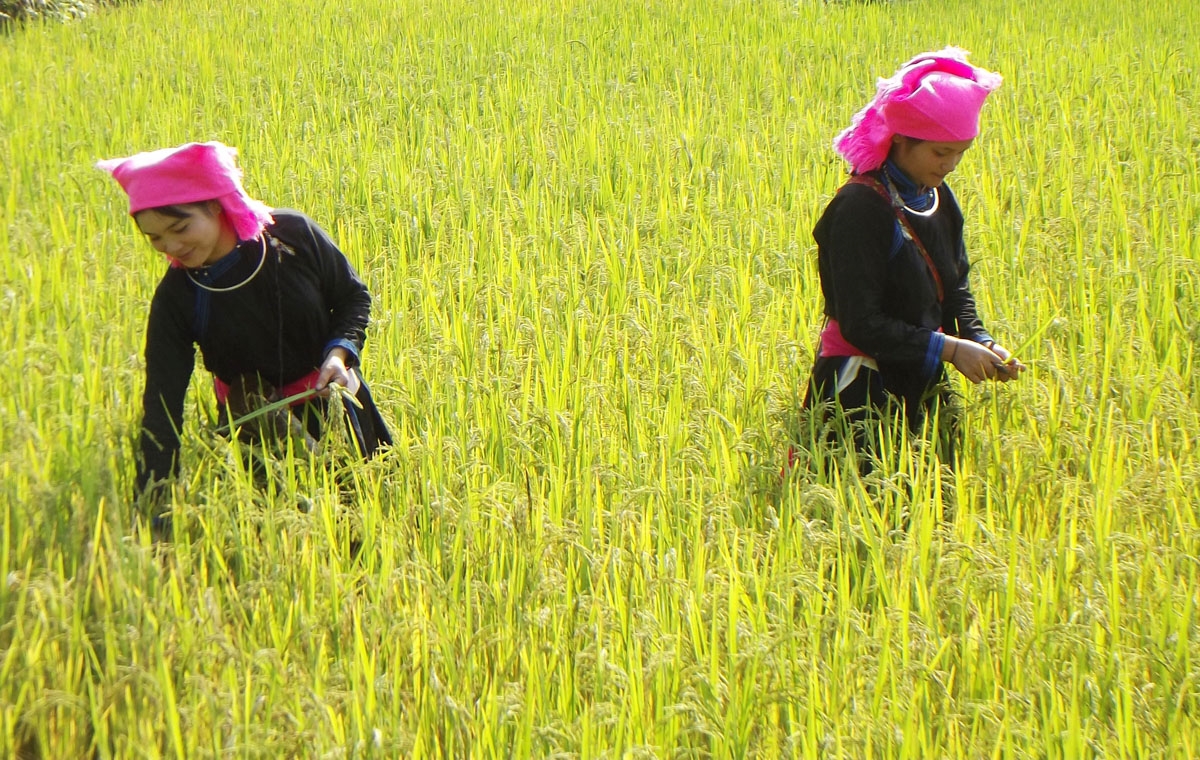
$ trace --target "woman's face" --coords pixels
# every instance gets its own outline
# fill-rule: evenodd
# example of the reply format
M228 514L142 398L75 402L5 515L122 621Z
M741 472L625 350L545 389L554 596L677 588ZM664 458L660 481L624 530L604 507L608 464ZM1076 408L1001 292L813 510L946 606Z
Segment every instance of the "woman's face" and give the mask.
M930 188L939 187L947 176L954 171L966 150L972 145L973 140L949 142L921 141L902 136L896 136L890 156L894 163L911 179L920 185Z
M186 268L194 268L211 265L233 250L238 240L231 226L227 222L218 202L211 202L180 207L186 214L181 217L165 214L153 209L144 210L135 215L135 222L155 249L165 254Z

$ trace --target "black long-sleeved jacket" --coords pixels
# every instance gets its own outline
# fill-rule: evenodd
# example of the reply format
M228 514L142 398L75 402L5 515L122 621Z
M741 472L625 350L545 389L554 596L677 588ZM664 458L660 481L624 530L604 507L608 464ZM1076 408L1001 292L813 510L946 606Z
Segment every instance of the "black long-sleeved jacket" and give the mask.
M194 368L195 346L200 348L205 368L227 384L243 374L257 373L278 388L318 369L330 349L338 345L351 351L353 366L361 350L369 320L371 300L368 290L342 252L316 223L298 211L275 209L274 222L266 228L266 259L258 273L241 287L225 292L213 292L197 286L197 281L214 288L232 287L246 280L257 268L263 255L263 238L243 242L211 267L194 270L172 268L163 276L152 299L146 334L146 378L137 480L139 494L151 481L175 474L185 396Z
M918 247L904 237L890 202L870 186L848 182L833 198L814 229L826 315L837 322L844 339L876 361L887 385L901 395L917 394L940 376L943 333L981 342L991 340L978 316L968 281L969 266L962 235L964 218L948 185L939 187L940 202L937 211L928 217L904 212L937 268L944 287L944 300L938 301L936 284Z

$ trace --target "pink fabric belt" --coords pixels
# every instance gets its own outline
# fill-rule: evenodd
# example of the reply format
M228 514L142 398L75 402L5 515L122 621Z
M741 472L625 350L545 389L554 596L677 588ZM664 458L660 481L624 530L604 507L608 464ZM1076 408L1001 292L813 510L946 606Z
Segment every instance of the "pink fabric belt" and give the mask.
M848 342L841 333L839 325L836 320L828 319L826 324L820 335L820 356L824 357L843 356L866 356L868 355Z
M870 356L849 343L844 337L836 320L829 318L820 335L820 344L819 355L823 357L850 356L861 356L866 357ZM935 331L940 333L944 330L940 327Z
M315 388L320 375L320 370L313 370L312 372L275 390L280 398L284 398ZM214 389L217 400L222 404L226 403L230 390L230 386L220 379L214 376ZM293 402L292 406L305 402L307 398Z

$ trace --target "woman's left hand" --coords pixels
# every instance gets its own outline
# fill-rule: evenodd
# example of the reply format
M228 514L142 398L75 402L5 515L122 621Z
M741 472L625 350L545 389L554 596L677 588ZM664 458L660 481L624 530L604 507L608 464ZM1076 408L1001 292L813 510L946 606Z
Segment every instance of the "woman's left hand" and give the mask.
M357 375L348 369L345 362L346 358L346 350L339 347L331 350L322 364L317 382L315 386L322 396L328 396L330 392L328 385L332 383L343 386L353 394L357 393L360 384Z
M997 365L997 372L995 378L997 381L1006 382L1017 378L1020 373L1026 371L1026 366L1014 357L1013 357L1009 351L999 344L993 343L989 348L1004 361Z

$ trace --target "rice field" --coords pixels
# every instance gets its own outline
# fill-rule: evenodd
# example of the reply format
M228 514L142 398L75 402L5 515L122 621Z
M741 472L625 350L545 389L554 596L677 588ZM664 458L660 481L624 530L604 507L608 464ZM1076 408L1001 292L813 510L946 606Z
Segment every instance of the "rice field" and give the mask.
M34 25L0 38L0 465L0 757L412 757L1181 758L1200 754L1200 562L1200 247L1199 9L1165 0L917 0L875 4L802 0L464 2L163 0L108 10L74 23ZM136 233L118 186L91 165L96 159L207 138L238 146L251 195L310 214L338 240L376 296L363 365L398 445L384 457L350 469L335 436L325 458L277 458L271 487L256 488L237 449L212 433L210 378L198 371L189 396L183 473L173 491L175 538L153 545L131 503L146 307L165 264ZM966 433L959 470L946 473L911 441L868 478L804 437L796 416L821 320L812 225L846 172L829 141L901 60L952 43L1006 79L984 110L983 132L950 181L965 211L975 291L989 329L1031 367L1019 383L962 388ZM798 436L802 466L781 480L784 451Z

